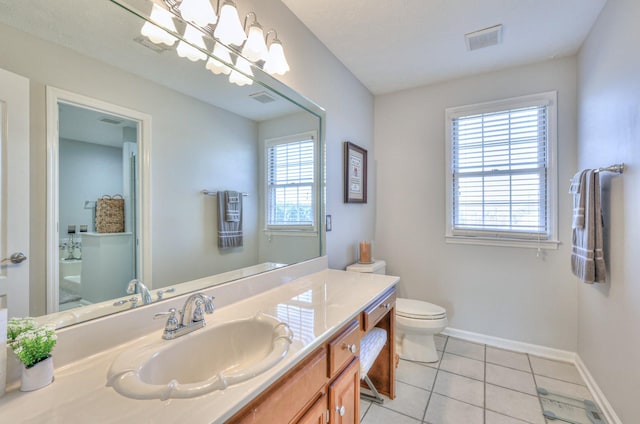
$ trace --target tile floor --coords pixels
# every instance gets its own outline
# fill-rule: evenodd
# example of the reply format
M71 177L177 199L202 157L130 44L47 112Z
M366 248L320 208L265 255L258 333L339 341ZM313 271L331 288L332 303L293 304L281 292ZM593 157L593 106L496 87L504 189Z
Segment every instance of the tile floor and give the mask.
M382 406L361 400L361 424L417 424L543 424L555 421L545 421L536 391L537 386L580 398L593 399L574 365L469 342L447 336L436 336L436 344L441 357L440 361L428 364L401 360L396 375L396 397L393 401L386 399Z

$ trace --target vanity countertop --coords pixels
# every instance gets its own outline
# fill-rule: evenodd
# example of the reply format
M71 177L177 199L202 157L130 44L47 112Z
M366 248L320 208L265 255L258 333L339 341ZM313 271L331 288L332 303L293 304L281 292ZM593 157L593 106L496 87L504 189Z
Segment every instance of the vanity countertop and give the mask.
M15 388L0 399L0 421L31 423L114 423L129 422L162 423L186 422L195 423L221 423L230 417L330 337L334 332L354 318L370 303L399 281L398 277L347 272L328 269L293 280L289 283L216 310L213 315L205 316L209 325L249 317L261 311L289 324L294 334L293 342L286 357L270 370L248 381L192 399L136 400L125 397L106 385L107 373L112 362L122 351L135 345L148 344L160 340L162 331L155 331L141 338L99 353L55 370L55 381L50 385L34 392L22 393ZM179 338L167 343L181 343Z

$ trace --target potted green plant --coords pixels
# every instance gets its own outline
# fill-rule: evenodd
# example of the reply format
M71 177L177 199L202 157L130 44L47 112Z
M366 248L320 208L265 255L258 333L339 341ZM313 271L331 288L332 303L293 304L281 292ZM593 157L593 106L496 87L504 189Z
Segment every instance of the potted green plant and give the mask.
M50 384L53 380L53 363L51 352L56 343L57 338L54 327L49 325L39 326L33 318L13 318L8 322L7 333L8 344L23 365L21 391L30 391L38 389Z

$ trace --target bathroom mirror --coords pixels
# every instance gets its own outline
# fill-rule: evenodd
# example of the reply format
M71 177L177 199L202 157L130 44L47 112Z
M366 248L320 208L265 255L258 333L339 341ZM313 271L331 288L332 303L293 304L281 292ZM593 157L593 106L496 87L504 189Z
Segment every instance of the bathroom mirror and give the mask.
M148 136L148 146L141 151L138 146L129 146L139 154L133 173L148 179L139 183L138 201L126 202L141 219L132 230L131 246L126 249L141 257L142 265L134 273L151 288L154 301L324 255L323 201L324 110L254 66L250 85L240 86L230 83L227 75L215 75L205 68L205 61L192 62L176 56L175 48L154 44L139 33L152 7L150 0L76 2L72 0L35 0L27 2L0 0L0 67L30 79L31 96L31 228L57 227L55 241L32 229L30 268L32 276L30 290L31 315L38 316L52 310L52 294L47 292L47 284L60 294L60 281L83 271L60 269L60 261L69 258L69 226L75 226L81 247L71 252L72 259L84 262L88 251L79 229L86 224L88 233L95 233L93 217L87 218L99 194L119 194L117 188L104 188L73 200L73 208L86 208L85 214L54 221L46 199L50 192L52 163L57 163L56 178L60 178L60 167L79 172L86 163L78 155L56 159L45 129L52 126L45 111L52 90L137 112L151 118L147 132L135 119L119 128L126 138L134 134ZM267 149L274 141L302 135L313 143L313 178L311 194L303 204L286 212L306 216L305 225L281 228L267 223ZM213 193L229 189L247 195L242 197L243 245L220 250L217 239L218 196L203 194L203 189ZM46 317L62 326L140 306L132 303L121 281L112 299L83 302L82 296L71 294L78 307ZM84 179L80 173L64 179L72 184L55 190L78 191L73 185ZM69 106L82 108L86 105L65 101L57 103L59 113ZM66 137L65 146L82 143L85 149L91 141ZM117 113L105 117L116 122L129 118ZM55 289L51 275L57 273L59 280ZM208 50L213 46L206 40Z

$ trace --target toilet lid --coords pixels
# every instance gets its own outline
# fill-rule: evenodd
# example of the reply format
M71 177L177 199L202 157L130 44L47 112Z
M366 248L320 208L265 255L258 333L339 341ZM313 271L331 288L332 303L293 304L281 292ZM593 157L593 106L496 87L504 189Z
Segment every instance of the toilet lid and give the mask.
M416 319L440 319L446 317L446 310L440 306L419 300L411 299L398 298L396 302L396 314L404 317Z

